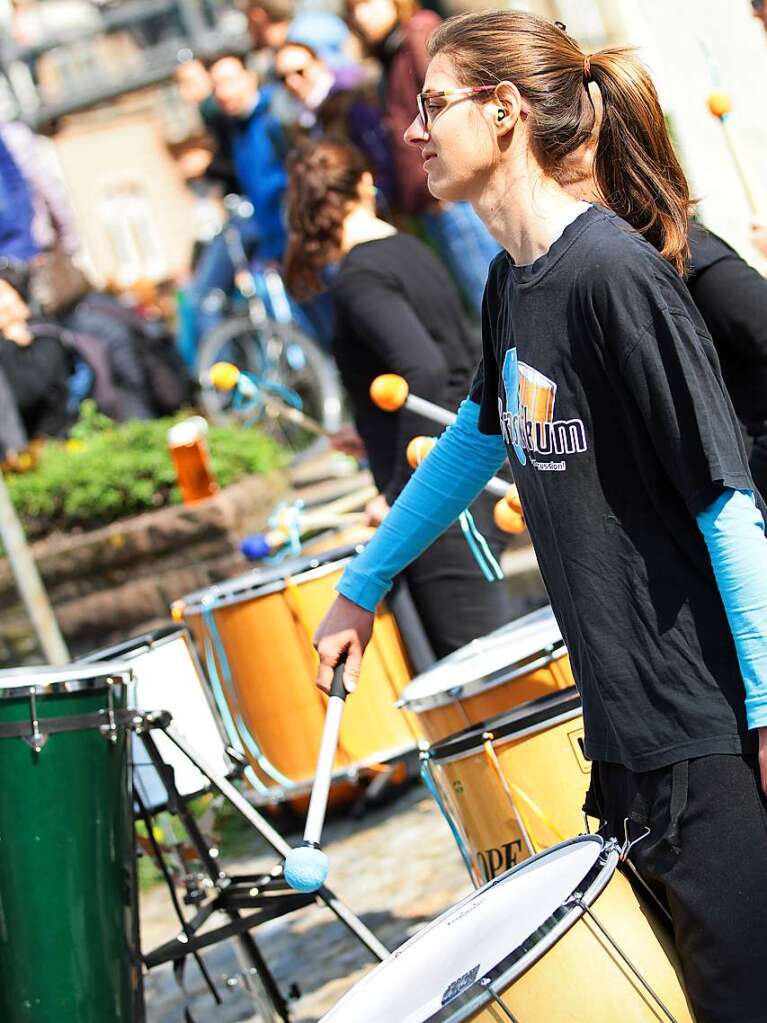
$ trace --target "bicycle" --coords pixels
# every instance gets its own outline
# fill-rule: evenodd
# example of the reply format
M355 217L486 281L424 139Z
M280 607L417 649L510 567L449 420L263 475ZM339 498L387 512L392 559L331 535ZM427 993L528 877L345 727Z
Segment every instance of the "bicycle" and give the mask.
M232 315L211 330L202 340L198 355L198 375L204 411L214 420L226 419L236 412L236 392L219 392L210 382L210 369L216 362L231 362L261 386L319 422L324 429L334 432L342 425L342 390L335 364L295 321L294 311L278 269L268 264L251 264L236 225L236 219L251 216L252 205L239 197L227 197L226 203L231 219L223 230L227 247L235 272L234 278L238 293L245 301L245 311ZM295 447L305 441L305 432L288 420L269 416L266 403L259 409L255 402L255 413L269 428L278 430L286 441Z

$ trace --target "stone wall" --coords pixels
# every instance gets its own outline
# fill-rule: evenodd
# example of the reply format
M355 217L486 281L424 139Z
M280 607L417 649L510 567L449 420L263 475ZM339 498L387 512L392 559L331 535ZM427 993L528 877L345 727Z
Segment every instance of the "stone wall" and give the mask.
M169 604L184 594L246 570L249 565L238 550L242 537L263 529L276 502L287 492L290 483L285 473L273 473L263 477L249 477L197 505L166 508L141 515L98 530L77 535L55 535L34 544L32 550L73 658L98 647L115 643L167 620ZM7 667L41 660L34 635L19 599L8 561L0 559L0 666Z

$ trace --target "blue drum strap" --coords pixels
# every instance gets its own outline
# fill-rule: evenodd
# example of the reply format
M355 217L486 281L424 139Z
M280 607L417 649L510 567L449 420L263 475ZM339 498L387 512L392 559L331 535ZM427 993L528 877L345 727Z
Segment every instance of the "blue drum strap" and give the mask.
M430 757L426 752L421 758L421 776L424 783L449 827L459 850L472 882L476 885L476 879L467 847L454 822L449 814L432 775Z
M210 657L211 663L217 659L221 669L221 676L214 670L214 675L221 691L223 682L229 701L224 697L224 703L229 702L229 709L238 706L232 679L231 671L218 628L210 606L203 608L203 614L215 651L216 658ZM246 746L248 753L265 773L281 786L293 789L295 782L280 772L262 752L240 715L235 710L234 719L236 731Z
M485 578L489 582L503 580L504 576L502 569L488 545L486 540L478 528L471 513L467 510L461 513L459 522L468 546Z
M213 651L210 640L206 637L204 644L204 649L207 673L212 685L215 702L221 714L229 743L236 753L240 754L244 760L248 760L243 748L226 699L223 694ZM242 771L257 793L265 796L269 794L269 790L253 771L252 767L248 764Z

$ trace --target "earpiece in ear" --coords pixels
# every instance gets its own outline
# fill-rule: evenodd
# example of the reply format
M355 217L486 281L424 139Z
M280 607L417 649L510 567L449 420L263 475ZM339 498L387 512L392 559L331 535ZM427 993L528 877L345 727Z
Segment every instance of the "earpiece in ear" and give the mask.
M505 119L506 113L502 108L498 110L497 117L497 121L500 122L504 119Z

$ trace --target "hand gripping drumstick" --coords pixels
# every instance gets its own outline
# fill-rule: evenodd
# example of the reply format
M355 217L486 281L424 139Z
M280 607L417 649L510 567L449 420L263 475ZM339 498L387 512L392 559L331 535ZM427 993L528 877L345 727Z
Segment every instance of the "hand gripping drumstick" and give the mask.
M327 879L329 868L328 856L319 848L326 813L334 761L337 748L343 711L347 694L343 680L343 673L346 660L345 654L335 668L316 768L302 845L291 850L285 859L284 868L285 879L294 890L301 892L313 892L319 890Z
M298 409L287 404L277 397L259 389L253 381L234 364L226 362L218 362L213 365L208 374L209 383L218 390L229 391L238 388L244 397L249 398L259 397L266 407L270 408L279 415L312 433L321 436L329 436L329 432L316 421Z
M711 113L719 120L728 150L752 215L757 216L760 212L759 204L753 186L752 178L743 160L742 154L730 122L732 110L732 97L726 92L718 89L711 92L708 98L708 106Z
M484 489L492 494L501 495L501 499L496 504L494 510L494 521L496 526L504 532L512 534L518 534L524 532L526 528L521 503L516 485L508 484L498 477L494 477L489 480ZM407 459L412 468L416 468L430 452L436 443L436 438L418 436L411 440L407 448Z

